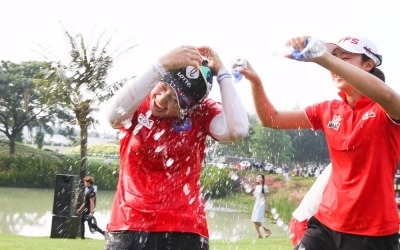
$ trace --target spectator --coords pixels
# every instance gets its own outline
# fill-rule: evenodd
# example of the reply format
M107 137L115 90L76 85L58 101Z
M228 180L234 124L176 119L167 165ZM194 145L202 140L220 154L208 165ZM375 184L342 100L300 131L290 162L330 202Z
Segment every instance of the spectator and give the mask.
M96 191L94 185L94 178L90 176L86 176L83 180L84 182L85 190L83 203L79 209L76 212L78 215L81 214L81 218L80 233L81 239L85 239L85 222L87 222L90 230L92 233L96 231L102 234L104 236L105 232L97 226L97 223L95 218L94 215L96 204ZM82 214L80 213L83 212Z
M265 237L269 237L271 233L271 230L264 226L263 224L265 220L265 215L267 207L266 197L269 190L267 185L265 185L265 176L261 174L258 174L256 178L257 185L255 187L253 193L254 198L255 196L255 201L252 213L251 220L254 223L258 238L263 238L261 234L261 228L263 229L265 233Z

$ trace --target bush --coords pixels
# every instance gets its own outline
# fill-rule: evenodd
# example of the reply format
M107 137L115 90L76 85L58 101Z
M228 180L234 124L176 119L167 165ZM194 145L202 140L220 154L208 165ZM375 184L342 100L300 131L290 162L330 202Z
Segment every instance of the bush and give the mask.
M49 158L44 158L37 156L26 156L16 155L12 157L0 155L0 182L2 186L32 188L54 188L55 184L55 175L60 173L67 174L73 174L77 172L78 167L75 161L70 158L63 158L61 155L59 159Z
M224 168L220 169L220 168L209 166L211 167L206 167L202 169L201 178L202 192L205 198L205 199L214 198L219 198L224 197L233 193L233 183L229 176L229 168Z
M79 177L80 159L75 157L60 155L56 158L55 157L43 158L39 156L26 156L16 155L12 157L8 156L0 155L0 185L8 187L39 188L55 188L55 177L57 174L78 175ZM103 162L103 164L88 162L87 174L95 176L95 182L102 190L114 190L116 187L118 170L116 166L106 166Z

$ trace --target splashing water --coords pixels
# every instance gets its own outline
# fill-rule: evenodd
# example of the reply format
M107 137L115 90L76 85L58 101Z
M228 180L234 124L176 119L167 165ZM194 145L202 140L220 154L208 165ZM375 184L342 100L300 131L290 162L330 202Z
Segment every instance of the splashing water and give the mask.
M234 181L238 180L239 178L239 177L236 173L232 173L230 176L230 178Z
M284 222L284 221L281 217L280 219L280 214L278 212L276 208L272 208L271 211L272 216L275 221L277 226L279 227L289 235L289 237L293 237L294 236L291 232L288 224Z
M122 132L118 133L118 139L121 140L126 136L126 132Z
M279 217L276 221L277 226L282 227L284 223L282 219L280 218Z
M158 139L165 133L165 129L164 129L160 131L155 133L153 137L155 141L156 140L160 140Z
M164 146L157 146L157 148L155 150L156 154L157 153L161 152L164 148Z
M136 135L143 126L142 124L137 124L134 129L133 132L134 135Z
M185 195L188 195L189 193L189 189L188 184L185 184L183 188L183 191Z
M130 121L129 119L124 121L123 120L122 124L125 129L127 129L131 127L132 125L131 119Z
M252 189L250 185L246 183L244 186L245 191L246 193L250 193Z
M166 161L165 165L166 167L170 167L174 162L175 161L171 158L170 158Z
M205 209L207 210L211 210L209 209L213 208L214 204L213 204L212 200L207 200L205 203Z

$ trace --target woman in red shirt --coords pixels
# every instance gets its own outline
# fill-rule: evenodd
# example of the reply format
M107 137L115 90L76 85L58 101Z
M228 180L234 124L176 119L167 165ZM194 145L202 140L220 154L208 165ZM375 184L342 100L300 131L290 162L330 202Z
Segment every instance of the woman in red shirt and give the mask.
M320 56L299 60L316 63L330 71L334 83L339 90L340 100L325 101L299 110L281 111L276 109L266 95L261 80L250 64L240 71L250 81L256 110L262 124L275 129L305 129L322 130L325 134L332 163L332 171L323 194L316 213L308 222L307 230L296 249L352 249L399 249L398 225L399 221L394 195L393 181L400 155L400 95L384 83L384 74L377 68L382 62L382 58L378 53L377 47L365 37L357 36L347 36L334 43L326 43L326 51ZM298 37L289 40L287 44L297 51L303 51L308 37ZM286 57L294 60L295 53Z
M108 111L108 118L113 127L120 130L121 145L120 150L120 167L118 187L114 200L110 221L107 227L108 235L105 249L175 249L209 249L208 234L204 202L201 192L200 177L206 146L206 138L209 136L215 140L225 142L239 140L248 134L248 122L247 113L233 85L230 74L225 68L217 54L209 47L182 46L163 56L145 72L124 86L110 101ZM213 76L216 76L221 92L221 102L206 98L213 84Z

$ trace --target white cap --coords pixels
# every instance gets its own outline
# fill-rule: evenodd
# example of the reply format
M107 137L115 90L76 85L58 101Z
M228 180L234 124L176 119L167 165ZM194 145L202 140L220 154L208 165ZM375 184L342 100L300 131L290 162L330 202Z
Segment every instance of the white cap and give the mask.
M380 66L382 63L382 56L378 54L378 49L376 45L366 38L362 36L348 36L342 38L336 43L326 43L327 49L327 51L331 53L338 47L342 49L351 53L364 54L374 60L376 66Z

